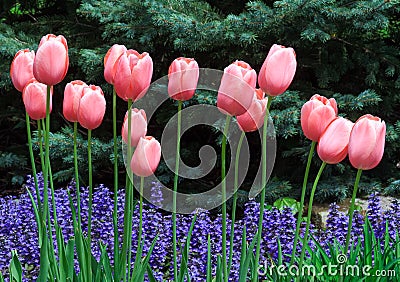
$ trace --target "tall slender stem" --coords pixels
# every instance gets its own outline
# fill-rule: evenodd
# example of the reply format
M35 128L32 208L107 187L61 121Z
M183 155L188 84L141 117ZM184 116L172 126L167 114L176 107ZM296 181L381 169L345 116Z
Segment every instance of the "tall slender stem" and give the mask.
M91 136L92 130L88 129L88 146L87 144L88 151L88 163L89 183L89 194L88 213L88 237L89 247L91 243L91 241L92 216L92 212L93 192L92 173L92 165L91 146Z
M233 200L231 218L230 240L229 260L228 265L228 273L230 273L231 265L232 265L233 253L233 242L234 236L235 220L236 214L237 200L238 180L238 176L239 162L241 147L245 136L245 132L242 132L242 133L239 140L236 152L235 162L234 189L235 192L233 196Z
M47 225L48 232L48 241L46 240L44 247L49 247L50 251L51 257L50 261L52 261L54 265L56 262L52 232L52 226L50 217L49 202L49 180L50 164L49 151L49 143L50 121L50 104L51 86L47 84L46 101L46 106L45 131L45 148L44 169L43 173L44 185L43 208L43 219L42 224ZM55 268L55 266L50 263L54 271L53 275L55 275L58 277L59 274ZM53 187L51 184L52 188L52 194L54 194ZM47 244L49 241L49 246ZM44 236L45 239L47 236ZM54 207L54 201L53 204Z
M345 253L344 253L346 256L349 248L351 232L353 219L354 212L355 206L355 200L357 193L358 187L362 172L362 169L358 169L354 186L351 203L349 211L349 217L348 228L346 237L345 248Z
M28 144L30 157L32 169L33 179L34 177L35 190L37 199L37 203L39 214L39 216L41 216L42 204L41 206L40 192L38 186L37 174L34 156L33 151L31 135L30 123L30 119L28 114L26 111L26 126L27 130ZM40 122L39 120L38 122L38 126L40 126ZM38 131L40 131L40 127L39 127ZM37 229L40 231L40 228Z
M53 182L51 167L49 158L45 159L45 157L43 153L43 148L42 135L40 129L41 125L46 132L46 127L45 120L42 119L38 124L38 128L39 132L38 136L39 138L39 150L41 162L42 170L43 172L46 168L46 163L48 167L48 175L50 179L50 186L52 198L53 216L53 220L56 228L58 228L57 220L56 216L55 207L54 187ZM52 229L50 219L50 209L47 209L47 215L49 220L47 228L48 228L50 254L53 254L52 259L53 263L54 261L55 263L56 259L54 251L54 246L52 233ZM57 243L59 248L60 248L60 243L58 239ZM42 223L45 224L45 222ZM47 193L48 195L48 190Z
M226 174L226 167L225 169L226 161L225 159L226 155L226 145L227 135L229 131L229 128L231 117L230 115L227 115L222 139L221 162L222 196L222 258L223 272L224 282L228 281L227 261L226 238L226 182L225 178Z
M312 210L313 202L314 197L318 182L327 163L323 162L319 170L314 182L311 192L308 207L307 220L306 224L306 228L303 240L303 244L301 252L300 260L299 265L299 269L302 269L302 267L305 255L306 246L308 243L309 230L310 226Z
M179 170L180 150L180 146L181 124L181 117L182 101L178 100L178 110L177 133L177 139L176 150L174 183L173 198L173 211L172 215L173 227L173 246L174 268L174 281L177 281L178 277L177 262L177 237L176 214L176 204L177 199L176 195L177 191L179 176Z
M315 141L312 141L308 156L308 159L304 176L302 190L301 195L300 206L298 212L295 235L292 252L290 263L291 264L293 264L296 253L296 250L299 237L300 228L303 216L303 213L304 203L306 191L308 180L309 172L313 155L315 149L316 143Z
M131 112L132 100L128 98L128 129L127 160L128 172L126 175L126 187L125 191L124 212L124 229L122 250L120 262L124 282L126 281L130 271L126 272L126 267L128 264L130 268L131 251L132 241L132 218L133 210L132 212L133 198L133 186L132 188L133 176L132 171L130 168L130 163L132 154L131 151Z
M77 206L77 210L78 224L78 228L81 228L82 224L81 219L81 203L80 194L79 175L78 161L77 152L77 122L74 122L74 160L75 178L76 186Z
M142 231L143 222L142 224L143 206L143 193L144 181L144 177L140 177L140 183L139 200L139 222L138 239L138 248L139 248L142 240L142 236L143 230Z
M46 115L45 124L46 122L45 131L45 167L43 172L44 184L44 198L43 202L44 206L44 220L46 223L46 217L48 213L49 209L48 194L48 164L47 160L49 159L49 140L50 118L50 94L51 86L47 86L46 107Z
M114 161L114 194L113 201L114 199L113 214L113 220L114 242L114 266L118 266L119 262L119 257L118 255L119 247L118 220L118 162L118 155L117 132L117 126L116 122L117 118L116 111L117 96L114 86L113 89L113 129ZM114 271L114 280L117 281L119 280L119 275L118 271Z
M262 142L262 184L261 182L262 188L260 202L259 214L259 218L257 234L256 252L255 261L255 265L257 266L259 265L260 251L260 245L262 234L262 226L264 213L265 195L266 186L267 164L266 158L267 150L267 141L266 141L268 125L269 114L269 110L273 99L273 97L268 97L267 107L266 112L264 119L263 129ZM258 278L258 273L256 272L253 277L253 282L256 282Z
M44 131L46 127L45 124L45 120L41 119L39 123L38 124L39 135L38 133L39 141L39 150L41 162L42 172L44 171L45 167L44 156L43 147L43 143L42 132L40 132L43 130ZM42 130L39 129L42 125Z

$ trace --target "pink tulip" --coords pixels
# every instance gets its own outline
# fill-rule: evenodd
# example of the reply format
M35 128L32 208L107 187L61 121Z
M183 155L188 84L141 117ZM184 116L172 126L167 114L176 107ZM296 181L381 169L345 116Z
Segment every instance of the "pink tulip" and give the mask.
M25 86L30 80L34 78L33 71L33 64L35 56L35 52L33 50L29 52L29 48L24 50L19 50L15 55L11 65L10 72L11 79L14 86L18 91L22 92Z
M253 100L257 76L255 71L245 62L241 61L237 61L225 68L219 89L217 99L217 105L220 111L231 116L238 116L244 114L251 105Z
M386 128L385 122L378 117L367 114L358 119L354 126L350 136L349 149L349 159L354 168L365 170L368 170L376 167L381 160L384 152Z
M87 85L87 84L80 80L76 80L66 84L66 86L64 91L63 110L63 114L66 119L71 122L77 122L78 120L78 112L81 98L83 94L83 89L88 86Z
M138 110L137 108L133 108L131 112L131 145L132 147L136 147L140 139L140 138L145 137L145 136L147 132L147 119L146 114L144 110ZM122 128L122 138L126 145L128 142L128 115L129 111L128 110L125 116Z
M108 51L105 56L104 61L104 77L107 82L111 84L114 84L114 80L119 58L123 54L127 51L127 48L123 45L114 44Z
M305 136L309 139L313 141L317 142L322 134L330 123L336 118L338 111L336 102L334 98L328 99L315 93L309 101L304 104L301 110L301 125Z
M145 138L141 137L132 157L131 164L131 168L134 174L138 176L145 177L152 175L156 170L160 160L161 156L161 146L159 142L155 138L150 136L146 136Z
M168 75L169 80L168 87L168 91L169 95L172 99L184 101L192 98L194 94L196 89L199 76L199 68L197 63L194 59L190 58L186 58L180 57L173 61L169 68Z
M114 85L117 95L126 101L130 99L134 102L143 97L149 88L153 71L153 63L151 58L147 52L140 54L134 50L127 50L121 55L117 65L114 80Z
M295 51L291 48L286 48L280 45L274 44L271 48L262 66L259 74L258 81L260 87L267 95L272 96L277 96L285 92L291 83L295 74L297 65Z
M39 120L46 117L46 103L47 89L47 85L39 82L34 79L28 82L23 90L22 95L23 102L25 106L27 112L30 117L35 120ZM50 103L50 113L52 109L52 90L51 88Z
M42 37L36 55L33 66L33 73L35 77L38 81L47 85L53 85L57 84L63 80L66 75L69 65L68 48L66 39L62 35L56 36L52 34L47 35Z
M333 120L321 136L321 137L318 143L317 150L319 156L321 160L329 164L336 164L342 161L346 156L348 152L348 148L350 133L353 127L354 123L342 117L338 117L334 120Z
M251 132L256 130L260 128L263 124L266 111L267 105L268 100L263 98L263 93L261 89L256 89L254 96L253 102L248 110L243 114L237 117L237 121L239 126L242 131L247 132Z
M80 101L78 112L78 121L81 125L83 127L89 130L92 130L100 126L104 116L106 108L106 103L102 89L98 86L91 85L83 88L83 95Z

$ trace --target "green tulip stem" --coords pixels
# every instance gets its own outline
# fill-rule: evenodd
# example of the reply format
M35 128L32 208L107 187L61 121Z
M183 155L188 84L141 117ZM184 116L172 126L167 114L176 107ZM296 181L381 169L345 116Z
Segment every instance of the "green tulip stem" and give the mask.
M87 147L88 151L88 164L89 184L89 194L88 213L88 237L89 247L91 243L91 241L92 216L92 212L93 192L92 173L92 158L91 154L92 130L88 129L88 143Z
M44 183L44 194L43 199L44 209L43 213L45 222L47 221L46 216L48 215L49 211L48 187L48 167L49 165L47 161L49 158L49 141L50 119L50 94L51 86L47 86L46 105L46 115L45 124L46 122L45 130L45 134L44 138L45 144L45 158L43 175Z
M262 142L262 180L261 185L262 188L260 202L259 217L257 235L256 233L257 239L256 248L255 265L258 266L259 264L260 253L260 249L262 233L262 225L264 213L265 197L266 184L267 164L267 134L269 114L269 110L274 97L269 96L268 99L266 113L264 119L263 129ZM253 277L253 282L258 281L258 273L256 272Z
M295 235L290 263L291 266L293 264L296 253L297 244L299 239L299 235L301 223L302 222L304 205L306 191L307 187L309 172L315 147L317 142L316 141L312 141L308 156L308 159L307 163L304 177L303 182L300 204L298 212Z
M124 201L124 225L123 242L120 263L121 271L121 275L123 275L123 281L125 282L127 279L127 275L130 276L130 271L126 272L126 266L129 265L130 266L131 259L132 237L132 231L133 201L133 175L130 166L132 156L131 135L131 113L132 99L128 99L128 132L127 153L126 162L128 169L126 176L125 203Z
M114 242L114 266L119 266L119 258L118 254L119 248L118 249L119 244L118 223L118 213L117 215L118 209L118 155L117 132L117 125L116 123L117 119L116 108L117 98L116 92L113 86L113 102L112 106L113 118L113 140L114 152L113 150L114 158L114 194L113 199L114 203L113 208L113 220ZM119 280L119 275L118 271L114 271L114 280L117 281Z
M355 200L357 193L358 187L362 172L362 169L358 169L354 186L351 203L349 211L349 215L348 228L346 237L345 248L345 253L344 253L346 256L349 248L351 232L353 220L355 205Z
M309 230L310 226L312 210L313 202L318 182L327 163L323 162L319 170L314 182L311 192L308 207L307 220L306 224L306 228L303 240L303 244L301 252L300 260L299 265L299 269L302 269L304 259L305 255L306 247L308 243Z
M243 131L241 135L239 140L238 145L236 152L235 162L235 166L234 185L234 191L232 208L231 219L230 240L229 260L228 265L228 273L230 273L231 265L232 265L233 253L233 245L235 222L236 214L237 200L238 180L238 176L239 162L241 147L245 136L245 132Z
M178 110L177 133L177 139L176 150L174 183L173 198L173 211L172 215L173 229L173 249L174 271L174 281L177 281L178 277L177 258L177 233L176 218L177 192L179 176L179 170L180 150L180 146L181 124L181 115L182 105L183 103L180 99L178 102Z
M39 134L38 132L39 144L39 150L42 168L43 172L46 166L46 162L48 165L48 170L50 181L50 186L52 198L53 216L53 220L55 225L57 225L57 219L55 205L54 189L52 173L51 169L50 160L45 161L43 151L43 147L41 130L40 125L42 125L43 129L46 130L46 127L45 122L43 119L38 122L38 128ZM50 243L52 244L53 240L52 236L50 236ZM48 208L48 212L47 214L50 220L50 213ZM51 232L52 229L49 229L50 234L52 231ZM50 224L49 227L50 228Z
M221 161L221 165L222 197L222 259L223 273L224 281L226 282L228 281L227 260L226 239L227 241L226 234L226 219L227 215L226 208L226 178L225 180L226 172L226 166L225 168L226 162L225 158L226 156L226 147L227 135L229 131L229 128L231 117L230 115L227 115L222 139Z
M74 159L75 179L76 187L77 207L78 227L79 228L81 228L82 224L81 219L81 201L80 194L79 175L78 161L77 150L77 141L78 123L76 122L74 122Z
M142 242L142 238L143 228L142 229L143 224L142 220L143 212L143 195L144 181L144 177L140 177L140 181L139 200L139 221L138 240L138 244L137 249L139 249Z
M57 222L55 209L54 190L53 181L50 168L49 147L50 118L50 110L51 86L47 84L46 99L46 113L44 130L45 130L44 138L45 146L45 156L43 161L43 153L41 153L41 157L43 178L44 183L43 198L43 211L42 226L44 231L47 225L48 236L43 234L42 248L49 248L42 253L50 252L50 257L46 258L40 260L41 268L44 264L48 264L50 260L51 272L59 279L59 274L55 267L51 262L55 263L56 260L52 232L53 234L53 230L50 217L49 202L49 173L50 175L50 179L52 199L54 225L55 223L57 228ZM43 272L39 272L39 280L48 275ZM59 240L56 241L59 243ZM42 146L40 143L40 147Z
M27 131L28 143L30 157L32 169L33 179L34 177L35 190L37 199L37 203L39 214L40 216L42 208L40 196L40 192L38 186L37 174L33 150L32 142L30 124L30 119L28 114L26 111L26 127ZM38 121L38 132L40 132L40 121ZM40 230L39 226L37 230Z

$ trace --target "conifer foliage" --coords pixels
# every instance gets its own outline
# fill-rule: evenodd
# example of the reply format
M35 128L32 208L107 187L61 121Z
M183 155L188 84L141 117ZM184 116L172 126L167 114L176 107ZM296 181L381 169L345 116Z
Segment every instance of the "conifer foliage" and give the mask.
M340 1L327 0L237 1L168 0L124 0L116 1L68 0L26 1L4 0L0 14L0 109L0 126L18 132L0 146L0 152L11 151L13 160L24 152L23 111L20 97L12 87L8 72L13 55L20 49L28 47L34 50L41 35L51 32L64 35L69 41L71 66L64 83L77 78L102 86L106 93L106 98L111 101L111 88L105 83L102 73L104 55L112 44L117 43L150 53L154 61L155 79L167 74L168 66L178 56L195 57L200 67L222 69L236 59L248 61L258 72L271 45L275 43L293 47L297 52L298 69L290 90L277 98L271 113L278 135L278 160L273 174L283 181L300 181L303 173L293 158L304 161L308 150L308 144L301 132L299 118L301 105L315 93L336 98L341 113L353 121L363 113L379 114L387 125L387 144L383 163L369 177L379 178L383 187L400 178L400 170L395 165L399 163L400 147L400 49L400 0ZM55 88L54 111L61 112L63 84ZM103 125L98 141L109 145L111 123ZM66 133L62 129L66 122L57 116L53 122L61 135ZM331 168L331 175L340 175L345 170L342 165ZM202 100L214 100L213 93L201 93ZM105 151L102 159L109 160L111 152ZM343 195L343 188L336 192L337 196ZM122 118L123 110L117 114ZM20 144L19 148L9 144ZM7 133L0 131L0 137ZM64 146L60 140L59 148ZM69 176L61 173L65 179ZM8 171L10 167L1 168ZM6 114L12 112L12 116Z

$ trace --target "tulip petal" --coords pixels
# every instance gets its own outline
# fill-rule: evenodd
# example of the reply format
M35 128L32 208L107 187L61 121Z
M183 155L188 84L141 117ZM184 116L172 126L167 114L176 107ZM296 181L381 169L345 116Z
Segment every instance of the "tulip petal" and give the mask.
M307 125L308 131L304 131L304 133L309 140L317 141L320 137L329 124L334 120L336 115L334 111L331 107L327 106L319 106L321 107L316 107L310 114L307 120Z
M358 168L362 168L363 166L362 164L367 160L372 153L375 148L377 137L375 130L372 124L369 123L368 119L360 119L355 125L352 132L351 137L351 141L349 147L349 155L350 161L354 166Z
M324 161L329 164L335 164L341 162L346 156L348 151L348 147L350 135L353 126L352 122L342 117L338 117L333 121L330 124L322 135L318 142L317 151L320 158Z
M33 67L33 72L35 77L38 81L43 83L47 85L53 85L57 84L63 80L67 72L68 68L68 50L65 39L64 40L51 37L46 41L42 40L37 51Z

